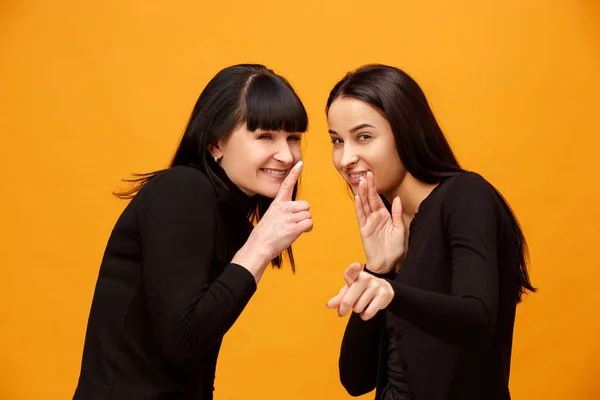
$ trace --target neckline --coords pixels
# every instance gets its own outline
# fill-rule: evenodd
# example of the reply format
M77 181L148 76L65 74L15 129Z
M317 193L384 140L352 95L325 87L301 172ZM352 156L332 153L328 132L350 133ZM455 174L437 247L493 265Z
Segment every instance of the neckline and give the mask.
M435 196L434 196L438 189L445 184L450 178L441 181L437 184L427 196L423 199L419 205L418 209L410 223L409 228L409 234L414 230L415 222L418 218L420 214L421 216L425 210L426 211L428 205Z
M253 202L251 197L244 192L234 183L231 180L223 168L217 167L214 172L226 186L226 190L223 188L217 188L217 199L225 205L232 208L232 210L242 213L247 216L251 208Z
M218 166L210 170L224 183L225 187L213 183L217 201L220 207L226 208L227 213L231 213L237 216L240 215L244 215L244 217L248 217L253 203L252 197L249 196L238 187L229 177L223 168ZM190 166L203 171L200 167L194 164L190 164Z

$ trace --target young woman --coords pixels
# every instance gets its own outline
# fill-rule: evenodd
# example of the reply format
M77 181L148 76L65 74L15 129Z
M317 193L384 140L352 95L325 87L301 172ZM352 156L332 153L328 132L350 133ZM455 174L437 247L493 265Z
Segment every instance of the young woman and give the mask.
M296 182L302 168L300 140L307 127L307 114L299 98L285 79L261 65L238 65L223 69L210 81L198 99L178 149L168 170L139 175L134 188L118 196L132 199L118 220L110 237L100 269L88 323L76 399L212 399L216 362L222 339L249 301L268 263L280 267L285 249L294 267L290 245L303 233L313 229L308 202L295 200Z
M361 236L367 265L353 264L344 272L345 287L327 304L342 316L352 310L343 340L339 364L341 381L351 395L362 395L376 388L376 399L475 400L511 399L508 387L515 309L525 291L534 291L526 270L527 247L517 220L500 193L478 174L461 169L418 84L401 70L389 66L369 65L350 73L333 88L327 103L327 113L335 166L353 190Z

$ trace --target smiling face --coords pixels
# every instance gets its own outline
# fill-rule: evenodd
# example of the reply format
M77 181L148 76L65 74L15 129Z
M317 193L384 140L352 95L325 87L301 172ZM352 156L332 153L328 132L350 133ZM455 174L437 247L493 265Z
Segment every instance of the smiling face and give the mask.
M302 157L300 145L301 133L292 133L284 131L271 131L259 129L252 131L248 130L246 123L239 125L231 134L218 142L218 146L209 146L209 150L212 156L219 158L219 162L231 181L250 197L258 194L270 198L275 197L283 181L291 169Z
M390 125L386 118L376 109L367 103L357 99L348 97L340 97L334 101L329 108L328 115L329 132L333 146L333 162L338 171L350 185L355 194L358 190L359 179L369 171L373 172L378 193L385 195L391 193L399 187L406 173L397 151L393 133Z

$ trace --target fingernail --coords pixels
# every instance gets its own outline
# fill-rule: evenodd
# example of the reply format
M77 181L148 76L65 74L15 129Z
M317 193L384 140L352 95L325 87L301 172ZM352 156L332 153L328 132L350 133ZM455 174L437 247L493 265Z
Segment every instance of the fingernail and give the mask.
M295 168L296 170L300 170L301 169L303 165L303 161L299 161L296 165Z

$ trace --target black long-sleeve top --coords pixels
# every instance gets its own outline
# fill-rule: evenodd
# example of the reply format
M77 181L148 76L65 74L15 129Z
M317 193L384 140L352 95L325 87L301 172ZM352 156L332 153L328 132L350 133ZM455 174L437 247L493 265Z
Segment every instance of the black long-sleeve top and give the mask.
M482 177L474 173L462 173L439 184L421 204L411 224L408 250L399 272L386 275L394 290L394 297L390 305L369 321L363 321L358 314L351 314L343 339L339 363L341 381L351 395L361 395L377 388L377 399L387 383L387 341L394 339L401 364L397 369L404 372L405 383L415 399L438 400L510 400L508 385L519 266L519 244L511 218L501 197ZM390 317L395 325L394 337L386 336L385 319Z
M248 270L230 262L236 251L243 245L251 229L247 216L251 200L221 173L229 191L217 190L199 169L180 165L161 172L142 188L128 205L118 220L109 239L100 269L88 321L79 380L74 399L212 399L216 362L222 339L256 290L255 280Z

